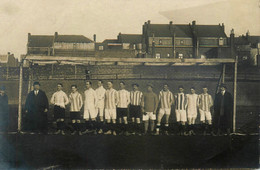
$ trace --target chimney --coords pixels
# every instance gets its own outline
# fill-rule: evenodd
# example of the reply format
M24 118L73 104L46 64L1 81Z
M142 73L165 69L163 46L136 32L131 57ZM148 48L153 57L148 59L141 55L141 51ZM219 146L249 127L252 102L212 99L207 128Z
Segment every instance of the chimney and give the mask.
M196 20L192 21L192 26L194 27L196 25L196 21L194 21Z
M193 57L196 58L198 57L199 49L198 44L199 46L198 41L197 33L196 26L196 21L194 21L196 20L192 21L191 30L192 28L193 40Z
M230 50L231 58L235 57L234 56L234 51L235 47L233 46L235 46L234 41L235 33L234 35L234 30L233 27L230 33Z
M247 39L250 35L249 29L246 34Z
M171 34L173 35L174 33L173 25L173 21L170 21L169 24L169 29Z
M225 27L223 22L221 26L223 31L224 33L225 31Z
M55 32L54 39L57 38L58 34L58 32Z
M96 34L94 34L93 37L93 41L96 42Z
M117 41L120 42L121 42L121 33L120 31L117 37Z
M28 33L28 42L30 38L31 37L31 33Z

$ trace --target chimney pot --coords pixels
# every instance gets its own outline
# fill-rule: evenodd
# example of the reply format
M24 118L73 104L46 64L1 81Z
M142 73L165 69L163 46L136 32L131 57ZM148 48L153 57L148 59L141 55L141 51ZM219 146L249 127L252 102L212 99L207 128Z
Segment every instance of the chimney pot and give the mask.
M173 21L170 21L169 24L172 25Z
M152 21L148 20L148 24L152 23L150 22Z
M246 34L248 37L250 34L249 29Z
M96 34L94 34L93 37L93 41L96 42Z
M231 32L231 34L234 34L234 29L232 27Z

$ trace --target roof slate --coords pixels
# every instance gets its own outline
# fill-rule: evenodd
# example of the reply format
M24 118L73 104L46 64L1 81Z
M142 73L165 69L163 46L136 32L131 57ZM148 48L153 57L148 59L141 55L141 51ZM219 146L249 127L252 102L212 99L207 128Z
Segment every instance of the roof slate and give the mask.
M53 43L53 40L54 36L44 35L31 35L29 39L28 46L31 47L51 47Z
M60 42L75 43L89 43L93 42L93 41L86 37L82 35L59 35L55 38L55 42Z
M197 33L198 37L227 37L225 33L220 25L195 25L195 30ZM168 24L150 24L149 27L151 32L154 33L154 36L159 37L171 37L173 36L170 29L170 25ZM189 37L191 38L193 36L192 31L192 25L174 24L173 23L172 27L175 32L175 36L178 37Z
M137 43L142 43L142 35L140 34L119 34L119 38L120 36L119 41L122 43L132 43L130 44Z

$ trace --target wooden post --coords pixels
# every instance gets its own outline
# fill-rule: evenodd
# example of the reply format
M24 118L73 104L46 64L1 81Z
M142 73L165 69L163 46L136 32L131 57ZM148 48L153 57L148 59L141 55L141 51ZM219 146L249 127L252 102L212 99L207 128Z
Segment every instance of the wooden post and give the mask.
M225 83L225 76L226 64L223 64L222 69L222 79L221 83Z
M75 68L74 66L75 70L74 74L75 72L75 80L77 77L77 66L75 64Z
M20 70L19 85L19 98L18 102L19 100L18 107L18 132L22 131L21 130L22 114L22 90L23 74L23 61L25 60L22 60L20 64Z
M236 129L236 103L237 103L236 101L237 97L236 99L237 93L237 68L238 60L238 56L236 56L234 67L234 89L233 87L234 91L234 95L233 93L234 97L233 110L233 133L235 133Z
M6 79L7 81L9 78L9 66L7 66Z
M29 94L31 90L32 78L32 73L31 68L29 63L28 73L29 73L28 79L29 77L28 84L28 94Z

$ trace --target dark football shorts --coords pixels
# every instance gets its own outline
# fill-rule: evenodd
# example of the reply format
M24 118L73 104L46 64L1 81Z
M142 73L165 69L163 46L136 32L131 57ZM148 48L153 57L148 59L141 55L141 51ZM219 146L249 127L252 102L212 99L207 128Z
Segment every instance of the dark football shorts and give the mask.
M130 113L130 117L133 118L133 117L136 118L142 118L141 110L141 106L130 105L129 111Z
M80 112L70 112L70 119L73 120L77 120L81 119L81 117Z
M63 108L59 106L56 106L55 104L54 109L54 119L65 119L65 108Z
M126 108L117 108L117 117L120 118L127 117L128 111L128 109Z

